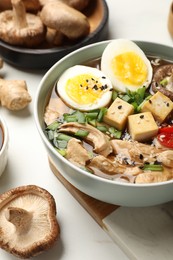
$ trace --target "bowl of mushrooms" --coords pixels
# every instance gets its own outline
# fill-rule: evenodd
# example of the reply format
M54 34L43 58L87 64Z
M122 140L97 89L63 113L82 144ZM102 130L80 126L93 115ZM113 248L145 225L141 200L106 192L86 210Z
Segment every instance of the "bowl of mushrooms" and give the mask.
M67 55L50 68L41 81L38 88L35 100L35 108L34 112L36 124L41 138L44 144L50 160L50 166L54 166L66 180L81 191L99 200L117 205L138 207L156 205L173 200L173 98L172 94L173 52L171 47L149 42L133 41L126 39L118 39L109 41L104 41L86 46Z
M0 21L1 25L0 32L0 53L4 60L11 64L11 65L25 69L46 69L51 67L56 62L65 55L81 47L94 42L107 39L108 30L108 8L105 0L97 0L93 1L89 0L51 0L47 1L43 0L35 0L31 1L27 0L7 0L0 3Z

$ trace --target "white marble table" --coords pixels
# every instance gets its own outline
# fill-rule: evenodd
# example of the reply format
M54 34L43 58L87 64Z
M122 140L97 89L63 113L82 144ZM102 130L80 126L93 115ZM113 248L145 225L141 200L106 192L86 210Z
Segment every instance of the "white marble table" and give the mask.
M3 108L0 108L0 112L5 118L8 125L10 137L9 156L8 165L0 181L0 193L17 186L31 184L35 184L47 189L55 197L57 206L57 214L61 229L61 237L59 241L53 249L35 258L35 259L40 260L48 259L55 260L59 259L64 260L87 260L91 259L100 260L116 260L126 260L135 254L130 255L126 250L128 257L108 235L105 231L101 229L98 225L68 192L52 173L48 164L47 155L39 137L35 124L33 114L34 97L39 83L45 71L22 71L5 64L4 68L0 71L9 79L26 79L29 90L33 100L28 109L18 112L10 112ZM167 30L167 17L170 5L172 0L107 0L110 12L109 21L109 38L127 38L135 40L141 40L157 42L172 46L173 42ZM154 244L154 233L142 229L140 234L139 227L140 221L134 228L133 237L127 235L128 223L122 229L124 218L128 213L131 219L147 212L143 209L136 210L125 208L121 208L112 220L116 227L118 238L123 237L124 241L130 245L133 251L141 243L145 240L153 241L153 246L158 246ZM169 249L172 245L171 240L168 238L167 251L167 256L165 251L163 258L159 258L152 250L152 259L166 259L171 260L173 258L169 253ZM151 241L150 244L145 243L145 250L141 252L143 255L136 259L149 260L147 249L151 245ZM7 260L17 259L0 249L0 259ZM160 215L165 222L169 219L157 209L153 218ZM171 234L170 230L165 230L163 226L160 232L165 238ZM145 218L146 226L149 226L149 222L152 216L149 211ZM141 234L144 238L139 241L138 236Z

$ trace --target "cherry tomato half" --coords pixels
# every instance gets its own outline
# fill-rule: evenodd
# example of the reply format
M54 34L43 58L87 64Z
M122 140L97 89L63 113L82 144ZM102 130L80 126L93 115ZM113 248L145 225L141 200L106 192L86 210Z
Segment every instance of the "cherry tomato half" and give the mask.
M170 148L172 148L173 150L173 126L167 126L169 127L164 127L159 129L159 133L157 137L158 141L164 146Z

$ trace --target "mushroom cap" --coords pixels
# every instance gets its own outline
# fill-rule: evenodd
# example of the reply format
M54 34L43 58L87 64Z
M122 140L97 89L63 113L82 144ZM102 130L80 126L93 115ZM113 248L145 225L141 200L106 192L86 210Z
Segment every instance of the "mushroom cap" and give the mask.
M55 201L53 197L49 192L44 189L34 185L28 185L15 188L4 193L0 195L0 247L11 253L16 256L23 258L29 258L38 254L50 248L59 237L60 230L56 216L56 206Z
M13 11L9 10L0 13L0 25L1 23L0 30L0 39L12 45L20 45L29 47L36 46L41 43L42 43L45 38L46 30L46 29L41 20L40 17L29 13L26 14L26 18L28 26L23 28L19 28L15 26L13 18Z
M53 2L48 2L42 9L40 13L40 16L43 23L48 27L59 31L69 38L70 39L76 39L85 36L89 33L90 27L90 25L86 16L77 10L59 1L56 2L52 1Z

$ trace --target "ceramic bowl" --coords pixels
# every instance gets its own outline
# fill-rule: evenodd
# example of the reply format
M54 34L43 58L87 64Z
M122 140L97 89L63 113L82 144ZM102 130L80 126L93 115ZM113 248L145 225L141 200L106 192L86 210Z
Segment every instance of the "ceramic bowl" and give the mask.
M107 39L108 33L108 22L109 12L107 4L105 0L95 0L90 2L89 6L84 10L84 13L87 17L90 25L90 33L85 37L73 43L67 43L59 47L51 46L45 42L41 45L36 48L24 48L10 45L0 40L0 53L5 61L13 66L18 67L22 69L46 69L50 68L53 64L66 55L71 52L83 46L99 41Z
M55 64L44 76L39 85L35 100L35 106L34 110L35 120L40 136L44 144L48 154L57 169L59 170L63 177L79 190L99 200L117 205L138 207L155 205L167 202L173 200L173 180L161 183L145 184L138 184L122 183L101 178L80 169L58 154L48 140L44 132L44 125L43 116L46 105L53 86L57 79L62 73L66 69L77 64L81 64L89 60L95 59L100 57L103 51L109 42L110 41L104 41L102 42L96 43L82 48L68 55ZM148 55L152 55L173 61L173 48L155 43L136 41L137 45Z
M1 115L0 118L0 138L2 138L2 144L0 148L0 177L4 171L7 164L8 156L8 148L9 138L7 125L5 121Z

